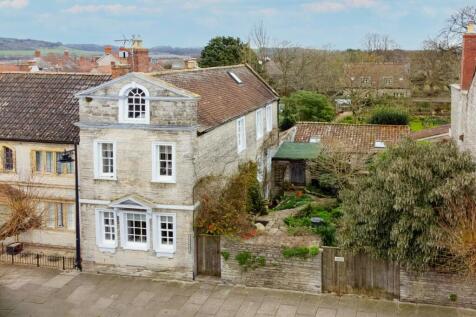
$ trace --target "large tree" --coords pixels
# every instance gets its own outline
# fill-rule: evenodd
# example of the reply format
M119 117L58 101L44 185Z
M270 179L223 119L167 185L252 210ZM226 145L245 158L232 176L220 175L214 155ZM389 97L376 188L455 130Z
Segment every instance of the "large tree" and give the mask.
M233 65L244 63L247 63L256 68L258 64L258 60L255 52L250 48L248 44L241 41L240 38L219 36L210 40L201 53L200 64L201 67L209 67Z
M455 200L466 196L468 192L474 192L476 166L469 154L459 152L455 144L450 142L441 144L431 143L417 143L406 139L402 144L388 150L375 158L370 166L368 175L359 179L355 187L342 192L342 210L344 214L339 238L342 246L358 252L367 252L377 257L399 261L402 265L412 269L421 270L437 264L448 250L443 242L447 229L441 225L443 220L447 221L446 213L450 210L447 206L448 197Z
M284 118L281 127L284 129L292 125L297 121L331 121L335 115L334 107L326 96L312 91L298 91L283 99L285 106L283 113Z

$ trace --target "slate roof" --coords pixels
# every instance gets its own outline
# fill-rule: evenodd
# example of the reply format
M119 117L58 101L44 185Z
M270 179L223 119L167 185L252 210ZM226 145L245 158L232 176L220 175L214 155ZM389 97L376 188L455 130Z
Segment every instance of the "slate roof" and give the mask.
M78 128L73 125L79 120L79 104L78 99L74 97L75 93L101 84L111 79L111 75L95 75L72 73L0 73L0 140L32 141L58 143L71 143L78 141L79 133Z
M320 152L320 148L319 144L315 143L303 143L283 142L277 152L272 159L275 160L308 160L316 158Z
M449 137L449 130L451 125L450 124L446 124L444 125L443 125L414 132L411 133L411 138L415 140L421 140L429 138L440 137L438 136L445 137Z
M188 70L172 71L157 73L153 75L180 88L190 91L200 96L200 100L198 106L198 114L199 132L204 132L214 128L230 120L262 107L268 103L278 99L276 92L268 85L249 67L245 65L237 65L235 66L218 67ZM243 81L240 85L230 76L229 72L233 72Z
M393 63L350 63L344 65L345 83L343 84L347 87L356 88L365 88L368 86L361 84L361 77L371 77L371 82L368 88L379 89L409 89L411 84L410 79L410 68L409 64ZM393 81L392 86L385 86L384 77L392 77ZM351 78L355 78L352 82Z
M308 142L311 137L319 138L322 145L332 147L339 147L348 152L355 153L369 153L375 151L375 142L378 141L384 142L385 146L392 145L399 142L403 138L408 137L410 132L408 126L404 125L382 125L360 124L347 124L316 122L298 122L296 126L295 142Z

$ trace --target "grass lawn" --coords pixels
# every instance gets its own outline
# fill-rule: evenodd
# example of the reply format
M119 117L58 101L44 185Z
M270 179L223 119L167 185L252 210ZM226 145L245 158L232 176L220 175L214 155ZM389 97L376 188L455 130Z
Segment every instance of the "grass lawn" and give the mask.
M278 205L271 210L276 211L290 209L302 206L307 204L313 201L313 199L311 196L303 194L301 196L295 193L293 194L284 195Z
M444 117L440 117L420 116L416 116L412 117L409 124L410 128L411 131L414 132L419 131L424 129L436 127L450 122L450 118Z

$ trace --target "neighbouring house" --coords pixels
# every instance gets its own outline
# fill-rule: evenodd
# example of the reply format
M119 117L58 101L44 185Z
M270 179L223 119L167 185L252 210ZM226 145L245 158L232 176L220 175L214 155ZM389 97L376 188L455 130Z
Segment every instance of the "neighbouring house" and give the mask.
M379 97L383 96L400 97L411 97L410 65L399 63L350 63L344 65L343 91L345 96L351 97L357 95L362 97L367 96Z
M342 151L351 154L351 160L356 162L386 148L386 147L397 143L405 137L409 136L409 127L405 125L383 125L361 124L349 124L318 122L298 122L288 133L288 141L281 144L276 154L272 159L273 163L272 170L273 168L273 193L276 193L287 184L291 184L297 186L305 186L311 184L313 179L309 167L312 160L316 158L320 152L324 149L332 151Z
M418 141L423 141L438 142L451 139L449 133L450 129L450 124L447 124L443 125L431 128L424 129L419 131L413 132L410 135L411 138Z
M470 151L476 158L476 127L474 123L476 119L476 82L475 78L476 68L476 32L474 23L470 22L467 28L467 32L463 36L463 43L461 65L460 83L451 85L451 127L450 134L452 138L458 145L461 150Z
M18 237L19 241L32 246L58 247L68 250L75 250L75 205L74 164L59 163L58 158L64 150L71 150L79 141L79 130L74 124L78 119L79 102L73 95L82 90L99 85L111 79L110 75L95 75L66 73L0 73L0 183L18 186L41 198L44 223L42 227L22 234ZM9 215L6 196L0 194L0 223L6 222Z
M208 175L225 175L235 172L241 162L257 161L259 169L257 177L266 186L270 179L271 158L278 140L277 117L278 95L249 66L233 66L150 73L132 72L78 93L79 103L80 152L81 244L84 270L151 276L171 276L175 278L191 279L197 274L196 247L193 224L198 204L194 196L194 189L198 180Z

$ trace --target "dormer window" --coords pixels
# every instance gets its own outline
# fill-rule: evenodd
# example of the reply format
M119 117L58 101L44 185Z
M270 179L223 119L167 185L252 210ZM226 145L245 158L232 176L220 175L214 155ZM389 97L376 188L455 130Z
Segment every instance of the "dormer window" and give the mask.
M135 83L131 83L121 89L120 95L119 114L119 122L124 123L130 123L149 124L150 118L149 99L148 101L149 94L146 88L139 85Z

